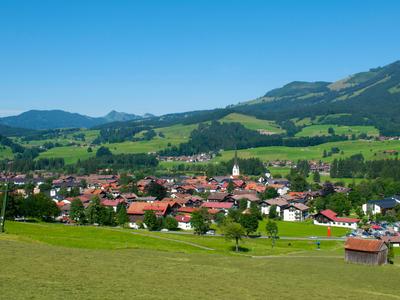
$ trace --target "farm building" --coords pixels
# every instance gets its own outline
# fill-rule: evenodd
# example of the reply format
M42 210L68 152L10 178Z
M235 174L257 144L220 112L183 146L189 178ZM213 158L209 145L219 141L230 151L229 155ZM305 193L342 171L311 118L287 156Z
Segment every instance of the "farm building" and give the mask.
M381 265L387 263L388 248L385 242L381 240L374 240L355 238L347 238L345 245L345 261L354 263L374 265Z

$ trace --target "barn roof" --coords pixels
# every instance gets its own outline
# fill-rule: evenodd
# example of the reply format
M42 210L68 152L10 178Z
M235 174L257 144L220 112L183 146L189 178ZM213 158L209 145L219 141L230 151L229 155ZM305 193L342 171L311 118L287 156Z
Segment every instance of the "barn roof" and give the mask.
M354 238L348 238L346 241L345 245L345 249L348 250L358 251L365 252L379 252L385 244L385 242L381 240L366 239Z

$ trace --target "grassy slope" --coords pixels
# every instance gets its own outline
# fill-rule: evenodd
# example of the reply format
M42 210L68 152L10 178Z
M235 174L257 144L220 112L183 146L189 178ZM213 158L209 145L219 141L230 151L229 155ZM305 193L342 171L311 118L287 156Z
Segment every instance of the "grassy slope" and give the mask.
M371 267L344 263L342 250L335 250L339 244L332 244L329 249L322 247L321 251L315 250L315 245L299 246L303 251L284 256L251 258L252 246L246 241L245 245L250 251L239 256L215 254L211 251L195 251L187 246L178 243L174 246L168 242L150 238L140 238L127 232L121 233L99 228L80 229L59 225L6 223L10 234L0 236L0 264L2 268L0 286L3 299L134 299L173 299L189 297L195 299L295 299L337 299L339 294L341 299L396 299L400 293L400 287L397 283L398 266ZM204 239L214 246L218 241L229 244L221 239L189 236L199 243ZM164 251L154 251L151 247L160 250L164 247L169 247ZM176 239L185 239L185 237L172 236ZM295 242L291 247L297 247ZM177 245L183 249L177 250ZM53 227L57 227L55 234Z
M304 128L298 133L295 135L299 137L314 136L325 136L329 135L328 129L332 127L337 135L351 135L353 134L358 135L365 132L369 136L379 136L379 131L375 127L371 126L348 126L328 125L312 125Z
M0 145L0 160L3 159L10 158L10 160L13 156L13 154L10 148L8 147L7 147Z
M247 128L253 130L257 130L261 129L269 131L276 133L280 133L284 132L275 122L271 121L258 119L254 117L236 113L233 113L228 115L221 119L219 120L222 122L238 122L242 124Z
M291 160L295 161L301 159L331 161L335 158L347 157L355 154L362 153L366 159L383 158L389 158L395 156L384 155L381 151L388 150L396 150L400 151L400 141L387 141L383 142L379 141L370 141L358 140L356 141L351 141L333 142L310 147L283 147L279 146L273 147L263 147L241 150L238 151L238 156L244 158L257 157L265 161L272 160ZM322 154L324 150L329 151L333 147L339 147L339 149L344 151L344 154L336 154L326 158L322 158ZM224 151L221 157L217 157L214 161L228 160L234 157L234 151Z

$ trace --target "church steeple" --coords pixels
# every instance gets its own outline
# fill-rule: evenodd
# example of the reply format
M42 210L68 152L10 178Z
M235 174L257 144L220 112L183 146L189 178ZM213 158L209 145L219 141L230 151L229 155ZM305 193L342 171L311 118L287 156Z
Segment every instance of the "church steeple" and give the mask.
M240 176L240 171L238 162L237 153L237 149L235 149L234 165L233 166L232 173L232 177L236 177Z

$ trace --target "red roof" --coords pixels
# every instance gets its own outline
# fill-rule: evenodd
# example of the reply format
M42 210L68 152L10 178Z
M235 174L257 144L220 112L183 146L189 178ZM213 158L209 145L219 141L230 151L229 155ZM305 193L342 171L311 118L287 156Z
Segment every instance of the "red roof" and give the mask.
M100 203L104 206L116 207L119 203L121 203L126 202L122 199L116 200L105 199L107 200L104 200Z
M178 212L187 213L192 213L198 210L198 208L190 207L180 207L178 210Z
M174 218L179 222L188 223L189 223L191 219L191 216L185 215L179 215Z
M350 250L366 252L379 252L384 244L384 241L380 240L372 239L349 238L346 241L345 245L345 249Z
M214 209L229 209L233 207L233 203L229 202L205 202L200 206L202 207Z
M145 211L150 210L154 211L158 215L165 215L167 210L169 207L169 203L163 202L156 202L152 203L142 202L133 202L129 207L127 213L129 214L140 215L144 215Z
M353 223L358 223L359 221L359 219L355 218L337 217L337 213L329 209L327 209L320 212L320 213L329 219L336 222Z

